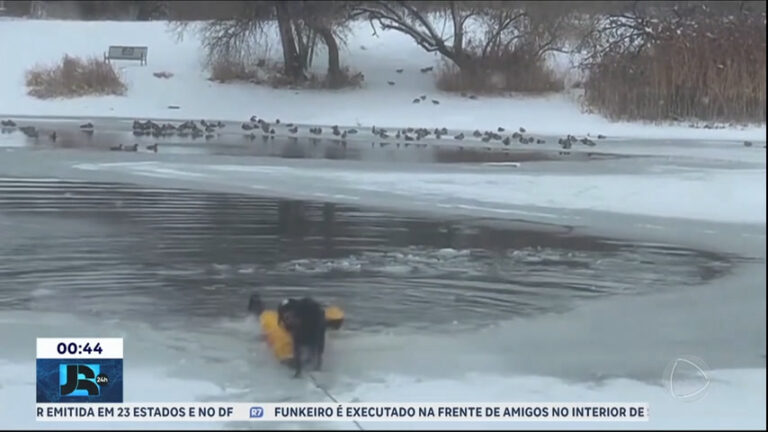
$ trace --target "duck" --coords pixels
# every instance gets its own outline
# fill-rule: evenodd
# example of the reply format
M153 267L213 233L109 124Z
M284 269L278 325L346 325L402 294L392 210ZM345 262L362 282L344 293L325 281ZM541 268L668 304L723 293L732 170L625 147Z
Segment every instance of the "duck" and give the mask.
M109 150L112 151L119 151L123 150L123 146L122 144L118 144L117 146L110 147Z
M441 103L437 100L434 100L433 98L432 102L434 105L438 105Z
M497 132L501 133L505 131L505 128L501 127L498 127L497 130Z
M415 103L420 103L421 100L418 98L414 98L416 99L413 99L412 103L417 104Z
M294 127L288 129L290 133L295 134L298 132L298 126L294 126Z
M154 152L157 153L158 149L158 143L157 143L150 145L146 146L146 149Z
M504 145L509 146L511 144L511 140L509 136L505 137L504 138L502 141Z
M465 136L464 133L459 133L459 134L454 136L454 139L459 140L463 140Z
M243 123L241 126L242 129L246 131L249 131L253 129L253 126L251 124L247 123Z
M127 147L124 148L124 151L133 152L139 151L138 150L138 143L137 145L136 143L131 146Z
M80 125L80 128L83 129L91 129L93 128L93 124L90 122Z
M526 131L527 130L523 127L520 127L519 130L520 133L525 133Z
M538 144L544 144L547 142L543 139L537 139L536 142Z
M481 135L482 137L482 133L478 130L476 130L473 132L473 136L476 138L480 137Z
M393 86L395 85L395 82L393 81L387 81L388 85Z
M401 69L396 69L396 73L402 73L404 69L400 68Z
M37 138L38 136L38 132L34 126L24 126L19 128L27 137L33 138Z

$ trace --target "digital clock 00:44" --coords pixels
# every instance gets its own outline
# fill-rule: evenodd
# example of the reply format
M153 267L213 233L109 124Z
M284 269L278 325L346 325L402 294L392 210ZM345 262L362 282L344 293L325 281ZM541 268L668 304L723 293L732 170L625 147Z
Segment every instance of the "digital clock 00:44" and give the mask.
M37 403L90 403L123 402L123 338L75 337L60 337L58 338L37 338L36 372L37 384Z
M84 338L74 337L72 338L37 338L37 358L111 358L116 359L123 358L123 338Z
M57 346L57 352L60 354L81 354L85 353L90 354L95 353L102 354L103 350L101 346L100 342L96 342L94 346L91 346L90 342L85 342L85 344L79 344L75 342L66 343L61 341Z

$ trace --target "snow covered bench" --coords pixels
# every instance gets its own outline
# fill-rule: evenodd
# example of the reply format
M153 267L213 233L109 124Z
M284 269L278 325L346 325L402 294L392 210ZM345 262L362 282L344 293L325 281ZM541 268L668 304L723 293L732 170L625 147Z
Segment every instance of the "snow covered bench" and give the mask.
M148 47L142 47L138 46L134 47L128 46L109 46L108 52L104 54L104 59L108 62L111 60L138 60L143 65L147 65L147 57Z

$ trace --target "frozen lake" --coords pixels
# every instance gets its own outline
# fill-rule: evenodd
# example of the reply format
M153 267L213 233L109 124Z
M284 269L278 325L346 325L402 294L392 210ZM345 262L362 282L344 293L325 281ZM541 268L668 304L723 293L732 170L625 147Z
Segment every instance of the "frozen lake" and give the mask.
M162 143L159 152L131 153L107 150L130 134L120 130L87 138L70 126L56 143L27 141L16 133L0 136L0 316L5 344L0 357L0 404L30 411L28 417L0 410L2 424L33 428L34 337L92 335L125 337L126 354L126 401L301 401L324 400L324 395L307 381L291 380L258 340L257 324L245 311L248 294L259 290L271 304L287 296L309 294L346 309L346 328L330 337L326 370L317 379L340 400L513 401L561 400L650 401L652 421L643 427L710 425L765 427L765 152L720 142L670 145L618 142L602 155L562 156L552 144L536 151L507 151L504 161L518 160L521 166L486 165L493 157L437 160L438 146L421 150L361 145L367 157L327 158L322 143L250 142L234 133L230 141ZM706 399L688 404L677 401L664 389L663 372L671 361L689 354L705 360L714 379ZM142 386L151 381L167 382L168 393L148 393ZM302 157L284 156L285 148L302 148ZM502 148L480 152L505 156Z

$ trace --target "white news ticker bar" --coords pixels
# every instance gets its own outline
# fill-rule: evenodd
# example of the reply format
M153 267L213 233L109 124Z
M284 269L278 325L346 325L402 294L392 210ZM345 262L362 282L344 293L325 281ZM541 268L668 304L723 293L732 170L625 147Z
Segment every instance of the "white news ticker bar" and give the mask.
M123 359L123 338L37 338L36 358L42 359ZM100 353L94 350L97 346L101 349Z
M342 422L346 421L397 422L518 422L523 421L546 422L578 421L605 422L641 422L649 420L648 403L439 403L263 403L191 403L127 403L107 404L68 403L36 404L36 417L38 421L146 421L150 422L169 421L310 421L319 422L323 421Z

